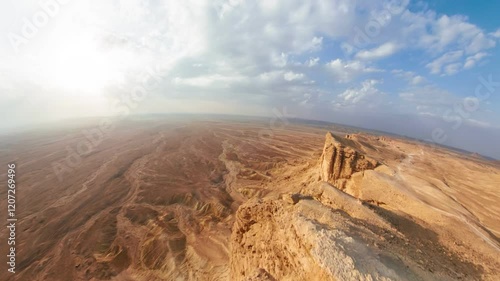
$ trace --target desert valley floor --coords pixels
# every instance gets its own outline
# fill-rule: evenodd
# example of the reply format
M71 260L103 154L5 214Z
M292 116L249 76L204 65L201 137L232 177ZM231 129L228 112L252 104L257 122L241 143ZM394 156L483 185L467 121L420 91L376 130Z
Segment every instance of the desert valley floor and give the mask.
M117 124L115 129L100 136L94 124L81 124L72 128L25 132L0 139L1 168L13 161L17 162L18 185L17 273L13 275L6 271L7 255L0 254L0 280L119 280L123 281L184 280L500 280L500 166L497 162L392 136L384 136L333 126L315 126L291 123L275 129L268 121L232 120L172 120L138 119ZM0 209L7 210L6 189L0 189ZM6 241L8 233L4 226L0 232L0 241ZM88 147L89 138L95 142ZM5 168L0 177L5 179Z

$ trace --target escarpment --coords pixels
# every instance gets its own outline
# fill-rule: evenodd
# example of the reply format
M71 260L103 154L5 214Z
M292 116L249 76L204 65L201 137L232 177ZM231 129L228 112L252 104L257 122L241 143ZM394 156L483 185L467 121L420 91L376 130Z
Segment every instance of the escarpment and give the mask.
M396 174L397 167L391 166L380 155L380 151L392 149L371 136L356 135L340 138L328 132L320 162L320 179L306 183L302 182L300 190L290 186L288 192L260 198L254 198L242 204L237 210L229 243L229 279L246 281L253 280L364 280L379 281L402 280L498 280L494 274L485 273L477 260L473 263L465 259L473 250L465 250L461 236L477 237L474 231L462 230L456 237L437 227L434 220L460 224L460 220L453 220L437 212L424 202L417 200L400 187L409 188L413 185ZM480 258L491 265L495 264L496 253L485 249ZM319 166L312 166L310 171L312 179ZM367 154L384 160L384 165Z
M420 269L414 258L406 258L400 251L402 245L410 245L408 240L367 206L359 203L357 199L324 182L317 182L309 193L314 195L300 194L294 202L281 199L273 200L252 200L239 207L231 236L230 255L231 280L308 280L315 281L332 280L372 280L386 281L395 280L449 280L451 279L433 277L431 273ZM252 278L257 274L262 275L261 279ZM417 246L407 246L413 249Z
M375 168L379 165L378 161L367 156L355 148L356 144L350 137L344 138L334 136L332 133L328 132L326 136L326 140L320 162L321 168L321 180L328 182L342 189L346 180L351 178L354 173L366 170L370 170Z
M500 209L494 204L499 201L500 166L481 159L406 139L363 133L342 135L356 130L327 126L335 135L328 133L325 140L325 128L294 126L272 131L272 137L263 137L261 133L268 130L268 124L247 122L189 121L167 123L141 122L119 126L72 176L66 175L65 184L61 185L45 164L61 159L60 148L82 138L81 133L55 135L33 144L31 137L19 142L19 148L31 147L29 153L19 154L18 161L29 174L24 178L19 243L22 247L15 273L0 279L8 281L41 280L134 280L141 281L164 280L262 281L267 280L309 281L468 280L500 281ZM0 256L0 263L8 262L7 256ZM7 237L8 231L0 231L0 238Z

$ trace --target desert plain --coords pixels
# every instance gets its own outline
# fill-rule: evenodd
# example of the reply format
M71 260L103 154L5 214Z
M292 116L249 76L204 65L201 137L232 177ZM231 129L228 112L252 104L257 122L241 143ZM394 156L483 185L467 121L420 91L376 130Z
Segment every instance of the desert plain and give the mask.
M123 281L184 280L500 280L500 162L438 146L390 135L330 124L311 124L292 122L275 126L269 120L214 118L138 118L117 123L106 132L101 130L98 119L66 127L21 132L0 137L0 167L14 161L17 166L17 258L15 275L6 271L6 244L8 232L5 227L0 230L0 280L119 280ZM0 206L2 222L6 220L6 168L1 172Z

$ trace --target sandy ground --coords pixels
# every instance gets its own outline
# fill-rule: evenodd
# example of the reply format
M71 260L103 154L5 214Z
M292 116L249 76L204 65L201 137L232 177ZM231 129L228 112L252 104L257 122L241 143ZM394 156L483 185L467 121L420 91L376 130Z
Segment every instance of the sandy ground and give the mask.
M0 280L230 280L230 237L238 207L252 198L275 199L283 193L297 192L319 182L319 163L326 131L343 134L343 129L332 127L323 128L289 124L283 129L270 130L269 122L231 121L178 121L137 120L118 125L106 138L80 159L71 157L85 138L84 131L96 129L95 124L71 129L23 133L0 140L1 167L12 161L17 162L18 186L17 274L12 275L1 269ZM360 134L355 139L361 150L384 164L375 170L354 175L344 191L364 201L377 203L373 209L405 237L394 246L400 253L421 261L422 270L468 280L498 280L500 264L500 221L499 195L500 169L498 164L470 156L401 139ZM54 171L54 163L66 163L61 182ZM0 241L6 241L7 230L1 229ZM409 240L417 246L404 251ZM6 265L6 255L1 254L0 264ZM0 198L6 198L6 188L1 188ZM0 209L6 210L6 201L1 199ZM0 172L4 179L6 170Z

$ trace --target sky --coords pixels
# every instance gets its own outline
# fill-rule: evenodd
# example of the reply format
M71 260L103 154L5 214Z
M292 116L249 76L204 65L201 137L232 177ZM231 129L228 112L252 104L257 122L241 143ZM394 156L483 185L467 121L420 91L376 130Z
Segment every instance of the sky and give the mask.
M135 0L88 1L66 0L19 1L5 0L0 4L0 129L4 130L70 118L151 113L218 113L321 120L391 132L464 149L500 159L500 67L500 19L496 14L500 9L500 1L440 0L429 1L307 0L185 0L181 1Z

